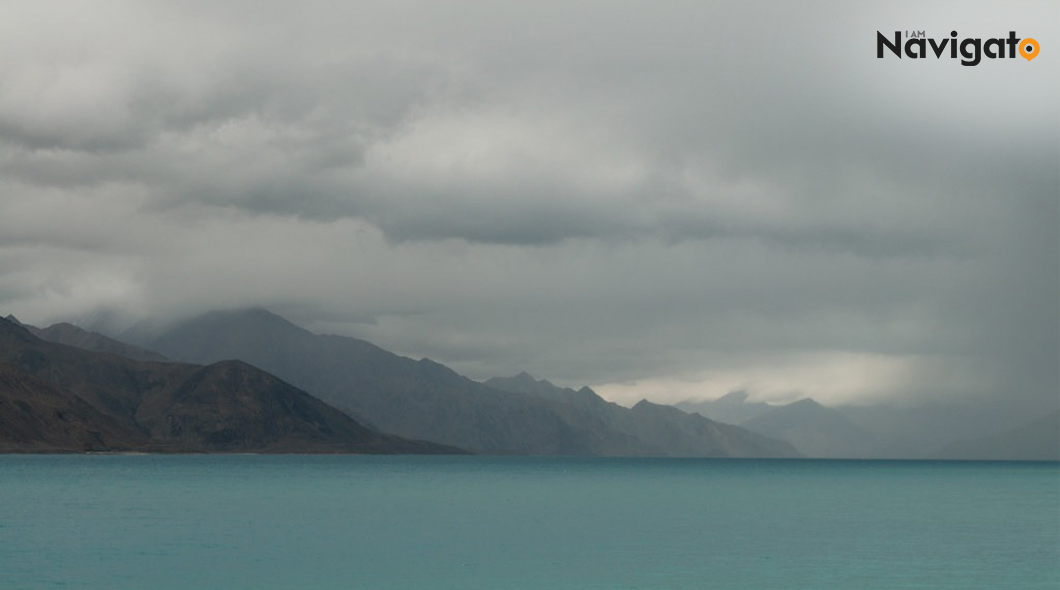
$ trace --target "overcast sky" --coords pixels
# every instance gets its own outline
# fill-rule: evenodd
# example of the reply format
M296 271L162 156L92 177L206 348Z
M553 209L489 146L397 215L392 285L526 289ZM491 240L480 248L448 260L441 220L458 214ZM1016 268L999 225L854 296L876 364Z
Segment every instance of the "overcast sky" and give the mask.
M1020 3L490 2L138 2L5 2L0 21L0 312L37 324L100 317L175 317L220 308L263 305L315 331L362 337L404 355L433 358L477 379L526 371L564 385L590 385L617 402L713 398L737 388L768 402L811 396L825 403L996 397L1055 405L1060 394L1060 11L1056 2ZM876 31L924 30L929 37L1034 37L1041 57L991 60L965 68L956 59L876 59Z

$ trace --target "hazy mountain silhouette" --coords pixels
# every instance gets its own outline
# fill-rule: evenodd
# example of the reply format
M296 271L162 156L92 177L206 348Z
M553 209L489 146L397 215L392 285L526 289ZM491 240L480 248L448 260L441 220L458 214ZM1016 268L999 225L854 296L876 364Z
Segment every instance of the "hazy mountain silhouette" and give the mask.
M449 450L431 444L401 439L371 431L337 410L273 376L238 360L203 366L178 363L134 361L111 354L93 352L41 340L19 325L0 319L0 361L4 367L0 390L3 450L143 450L197 452L439 452Z
M1044 410L1014 406L999 400L993 402L937 403L908 407L884 405L858 406L841 406L836 408L860 427L874 435L878 442L873 454L877 457L892 457L926 459L938 458L938 450L960 441L989 438L1019 428L1050 412ZM1052 427L1060 434L1060 422Z
M675 405L686 411L700 412L709 417L723 417L755 432L788 442L809 457L895 458L928 459L943 457L989 459L993 458L1028 459L1050 455L1040 442L1060 437L1060 422L1041 417L1047 412L998 401L988 403L981 401L924 404L913 406L872 405L827 407L807 398L784 406L750 402L745 392L737 391L712 401L686 401ZM741 416L752 416L740 422Z
M740 425L757 433L789 442L809 457L842 458L867 457L872 455L877 445L875 436L857 425L838 410L826 407L811 399L806 398L789 404L773 407Z
M347 337L316 335L262 308L211 313L183 322L143 345L175 359L201 363L237 358L268 370L368 424L386 432L452 445L480 452L555 455L662 455L671 454L622 430L592 410L595 394L585 397L583 404L517 391L503 391L469 379L430 359L414 360L394 354L365 341ZM728 449L740 456L761 456L767 447L730 445L705 440L693 455L724 456ZM768 455L791 453L778 450Z
M39 338L47 341L92 351L114 354L135 360L150 361L166 361L166 357L156 352L151 351L110 338L100 333L87 331L66 322L53 325L43 329L28 325L22 324L26 329Z
M678 408L689 413L699 414L723 422L738 425L758 434L789 443L806 456L828 458L873 456L879 442L874 434L856 424L841 412L824 406L811 399L803 399L789 404L777 405L748 401L749 395L743 391L733 391L715 400L687 400L674 405Z
M999 460L1029 460L1060 461L1060 408L1050 413L998 434L972 439L966 439L952 443L936 453L937 458L952 459Z
M743 391L733 391L715 400L686 400L673 405L678 408L689 413L698 413L707 418L724 423L737 425L771 410L776 406L759 402L747 402L749 395Z
M799 456L794 448L777 440L758 435L741 428L716 422L697 415L691 415L671 407L642 401L632 408L626 408L601 398L590 388L584 387L579 390L558 387L546 380L536 380L525 372L510 378L493 378L484 383L497 389L527 393L568 405L576 411L582 423L602 423L609 429L623 434L643 448L642 453L661 456L702 456L706 457L751 456L794 457Z

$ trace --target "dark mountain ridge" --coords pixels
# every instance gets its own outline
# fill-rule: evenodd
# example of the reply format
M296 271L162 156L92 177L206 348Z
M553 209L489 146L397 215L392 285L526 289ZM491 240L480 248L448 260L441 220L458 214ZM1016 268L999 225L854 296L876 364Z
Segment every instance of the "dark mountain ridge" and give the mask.
M0 387L0 406L4 420L0 435L0 450L140 450L178 452L350 452L354 453L451 452L455 449L384 435L363 426L337 410L276 377L238 360L202 366L181 363L136 361L113 354L94 352L41 340L19 325L0 319L0 361L5 368L5 379Z
M143 449L149 446L151 440L141 432L103 414L79 397L52 385L11 364L0 363L0 452L57 452Z

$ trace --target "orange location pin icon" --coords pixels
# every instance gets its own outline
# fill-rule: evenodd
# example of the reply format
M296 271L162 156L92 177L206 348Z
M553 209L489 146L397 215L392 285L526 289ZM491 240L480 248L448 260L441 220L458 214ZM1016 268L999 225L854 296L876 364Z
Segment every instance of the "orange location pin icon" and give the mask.
M1019 51L1020 55L1029 61L1037 57L1039 50L1039 44L1034 38L1023 38L1019 44Z

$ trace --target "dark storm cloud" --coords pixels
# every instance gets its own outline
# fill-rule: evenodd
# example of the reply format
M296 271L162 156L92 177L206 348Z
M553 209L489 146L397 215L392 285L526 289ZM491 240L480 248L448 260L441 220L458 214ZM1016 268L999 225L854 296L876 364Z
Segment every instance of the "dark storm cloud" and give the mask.
M938 60L875 60L875 32L914 26L986 36L1030 30L1045 48L1058 44L1055 6L980 4L974 12L945 5L631 3L253 3L184 4L135 3L15 5L0 29L0 305L31 320L69 319L116 308L126 315L176 315L249 304L270 306L312 327L364 336L407 354L432 356L480 378L524 370L573 384L633 381L648 395L655 380L685 380L713 395L743 379L779 395L799 391L838 398L920 391L1055 399L1060 350L1057 84L1047 52L1031 64L986 62L974 69Z

